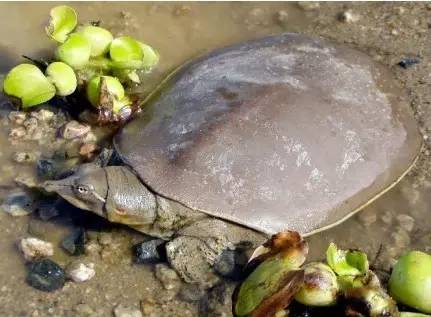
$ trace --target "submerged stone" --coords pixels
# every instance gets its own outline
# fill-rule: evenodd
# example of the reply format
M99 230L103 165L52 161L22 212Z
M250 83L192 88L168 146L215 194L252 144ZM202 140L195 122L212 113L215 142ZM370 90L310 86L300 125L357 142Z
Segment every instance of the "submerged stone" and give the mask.
M28 268L28 272L26 282L31 286L37 289L42 291L49 292L62 288L65 282L65 273L63 269L56 263L48 259L43 259L29 263Z
M62 248L68 253L75 256L81 255L85 253L85 245L87 241L86 231L82 228L78 228L64 238L61 243Z
M165 241L161 239L154 239L147 241L141 242L133 246L134 262L138 264L142 264L157 263L165 261L166 259Z
M24 191L18 191L11 194L6 198L1 207L5 212L13 216L24 216L30 214L34 211L35 207L35 201L33 196Z

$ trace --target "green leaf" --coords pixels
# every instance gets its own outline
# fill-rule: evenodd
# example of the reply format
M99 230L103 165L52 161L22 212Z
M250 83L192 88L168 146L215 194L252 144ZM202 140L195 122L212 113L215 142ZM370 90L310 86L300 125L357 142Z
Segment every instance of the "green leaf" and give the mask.
M400 315L400 317L431 317L431 315L424 314L412 312L401 312Z
M75 28L77 24L77 15L74 9L65 5L52 8L50 12L50 17L49 24L45 28L47 35L58 42L63 43L65 42L68 36Z
M366 274L368 272L369 266L368 260L366 255L364 252L353 250L342 250L338 249L334 243L331 243L328 248L326 254L327 258L327 262L332 269L337 275L342 276L351 276L353 277Z
M6 76L3 85L4 92L9 95L14 96L21 99L23 108L27 108L46 102L55 96L56 90L53 84L47 79L39 68L31 64L20 64L12 69Z
M79 69L86 65L89 60L91 52L91 46L89 42L86 37L81 34L77 33L72 33L69 37L66 42L65 42L57 48L56 55L59 60L69 65L75 69Z
M71 67L64 63L60 62L56 62L49 64L45 72L48 78L54 85L56 89L56 95L61 96L67 96L73 93L77 86L77 79L75 73Z
M91 104L95 107L99 107L101 104L101 100L102 92L101 90L102 86L102 82L104 82L106 86L106 93L108 94L107 98L112 98L112 102L122 100L125 96L124 89L120 82L117 78L109 76L95 76L88 82L87 87L87 97Z
M145 68L150 69L156 65L158 63L159 59L159 54L150 46L141 42L140 43L143 54L143 58L142 60L144 69Z
M141 46L139 42L132 38L127 36L123 36L113 40L110 47L110 56L113 61L118 62L138 61L142 61L143 57L143 52Z
M123 69L114 69L113 72L114 76L118 78L122 83L126 83L130 82L138 84L141 82L138 73L135 71L137 70Z
M103 28L95 26L86 26L80 29L79 28L79 33L83 35L89 42L91 46L91 56L94 57L100 56L106 54L109 50L110 45L113 39L112 34L107 30Z

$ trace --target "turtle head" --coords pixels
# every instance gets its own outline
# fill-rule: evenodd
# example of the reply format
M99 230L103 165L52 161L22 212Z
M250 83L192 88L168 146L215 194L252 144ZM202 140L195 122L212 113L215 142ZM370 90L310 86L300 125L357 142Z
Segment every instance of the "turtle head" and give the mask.
M49 181L43 182L42 187L49 192L55 192L70 203L79 208L91 211L106 218L110 221L124 224L144 230L146 226L153 224L156 218L156 214L157 206L155 197L132 171L128 168L124 166L117 166L99 167L89 164L80 166L72 175L59 180Z
M91 211L101 216L105 216L104 208L108 191L108 183L106 174L103 168L88 164L83 164L71 175L60 180L47 181L42 184L42 188L49 192L55 192L70 203L78 208Z

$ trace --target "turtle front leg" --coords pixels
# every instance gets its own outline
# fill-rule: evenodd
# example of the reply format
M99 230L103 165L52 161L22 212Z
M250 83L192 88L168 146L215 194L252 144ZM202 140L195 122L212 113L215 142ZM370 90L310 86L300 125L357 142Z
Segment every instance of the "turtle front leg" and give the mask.
M219 279L214 268L219 262L223 251L230 250L234 250L239 246L243 247L246 246L251 250L264 242L267 238L265 235L244 227L221 220L213 218L205 218L189 225L178 231L175 236L166 246L168 260L171 265L181 276L187 283L195 283L209 287L215 284Z

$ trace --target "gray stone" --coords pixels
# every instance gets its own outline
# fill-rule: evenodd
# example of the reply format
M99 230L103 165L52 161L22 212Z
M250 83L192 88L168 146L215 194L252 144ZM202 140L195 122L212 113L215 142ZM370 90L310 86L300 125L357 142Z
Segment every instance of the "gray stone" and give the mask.
M155 274L156 278L160 281L163 287L167 290L172 290L178 288L179 288L181 282L176 271L168 267L167 265L163 264L157 264L155 267Z

